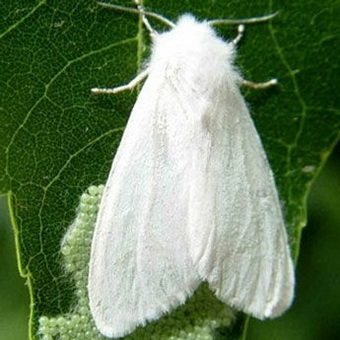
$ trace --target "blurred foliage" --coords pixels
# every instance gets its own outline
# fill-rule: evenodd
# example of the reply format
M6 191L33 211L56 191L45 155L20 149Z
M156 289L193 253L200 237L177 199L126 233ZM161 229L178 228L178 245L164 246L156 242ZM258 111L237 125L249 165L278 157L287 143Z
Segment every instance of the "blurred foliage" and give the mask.
M28 336L29 299L27 287L23 278L19 276L16 254L13 232L10 219L6 194L0 197L0 340L26 340Z

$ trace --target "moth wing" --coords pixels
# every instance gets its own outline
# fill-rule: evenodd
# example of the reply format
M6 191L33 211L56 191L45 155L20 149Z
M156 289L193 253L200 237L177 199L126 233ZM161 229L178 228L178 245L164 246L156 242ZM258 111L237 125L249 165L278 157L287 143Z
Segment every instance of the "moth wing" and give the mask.
M188 139L181 110L171 94L172 90L162 76L151 73L137 99L114 160L102 198L92 243L88 287L91 311L99 331L109 337L119 337L130 333L138 326L160 317L165 313L183 303L199 284L200 280L189 253L188 237L186 231L189 189L188 184L187 171L189 160L183 157ZM185 131L178 136L178 129Z
M203 280L207 280L219 299L236 308L261 319L280 315L292 303L294 282L294 271L278 195L270 166L254 125L239 89L230 83L223 96L219 93L215 94L215 112L210 113L210 129L208 125L207 139L201 146L196 164L197 173L196 180L192 184L192 192L190 204L191 210L189 228L191 252L196 267Z

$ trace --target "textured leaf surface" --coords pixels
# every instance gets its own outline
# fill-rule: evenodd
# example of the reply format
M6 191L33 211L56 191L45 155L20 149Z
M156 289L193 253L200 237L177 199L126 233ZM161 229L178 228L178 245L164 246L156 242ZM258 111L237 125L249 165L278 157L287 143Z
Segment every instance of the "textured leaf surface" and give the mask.
M105 183L113 157L137 94L136 91L112 96L93 97L89 90L96 86L114 86L132 79L141 67L148 39L141 34L138 16L99 8L95 1L46 1L5 2L1 3L0 36L0 187L2 193L12 190L16 235L19 247L21 271L28 279L33 305L31 334L35 334L39 315L55 315L68 311L73 291L60 263L60 242L67 227L74 217L79 196L89 185ZM280 14L270 23L247 27L245 36L240 45L237 64L247 79L262 81L275 77L279 79L280 84L277 88L263 91L245 90L245 95L275 173L295 255L297 256L301 229L305 223L305 199L311 182L325 161L338 135L339 127L339 43L339 7L329 0L325 2L250 1L167 1L156 0L145 3L148 8L174 20L183 12L191 12L200 18L235 18L257 16L280 10ZM236 33L235 27L219 27L218 31L226 38L233 38ZM153 22L158 30L164 29L163 25ZM132 2L121 2L130 6Z

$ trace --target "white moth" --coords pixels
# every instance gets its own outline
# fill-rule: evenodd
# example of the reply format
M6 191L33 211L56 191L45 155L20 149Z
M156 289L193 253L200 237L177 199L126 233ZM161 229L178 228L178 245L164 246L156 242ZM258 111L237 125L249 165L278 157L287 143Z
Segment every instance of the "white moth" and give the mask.
M170 31L158 34L152 30L143 10L139 5L144 23L151 32L153 43L151 57L147 69L127 85L112 89L92 89L97 93L113 93L132 88L148 74L147 79L136 101L110 171L101 202L92 243L88 286L91 311L97 327L102 334L109 337L120 337L130 333L148 321L155 320L185 302L202 281L206 281L219 299L231 306L260 319L277 317L290 306L293 297L294 271L278 195L270 165L238 85L246 83L233 65L236 43L240 40L243 29L241 25L237 38L230 42L222 40L211 27L212 22L200 22L188 14L181 16L176 25L162 19L173 27ZM257 85L262 88L274 84L275 80ZM155 13L146 13L159 18Z

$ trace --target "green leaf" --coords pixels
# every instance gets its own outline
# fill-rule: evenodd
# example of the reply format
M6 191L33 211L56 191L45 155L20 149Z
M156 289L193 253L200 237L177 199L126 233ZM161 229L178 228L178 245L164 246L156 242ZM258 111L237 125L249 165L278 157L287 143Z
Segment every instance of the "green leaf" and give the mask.
M19 247L21 274L27 278L32 300L31 336L36 337L39 316L55 316L68 313L74 300L72 279L65 274L60 248L61 240L76 214L79 197L90 185L105 183L113 156L137 95L136 91L109 96L91 96L90 89L97 86L111 87L128 82L142 67L144 48L148 43L147 35L140 35L141 26L137 15L100 8L95 1L21 1L1 3L0 92L0 186L2 194L12 190L13 196L12 207L15 233ZM264 15L279 10L280 14L270 23L247 26L245 36L240 44L237 64L247 79L260 82L276 77L281 84L275 89L259 91L244 90L245 96L274 171L289 231L291 245L296 258L298 254L301 230L306 222L305 201L312 181L320 170L338 137L339 129L339 46L336 42L339 37L339 7L330 0L321 3L315 0L301 2L246 0L233 1L211 0L170 1L156 0L145 3L147 8L174 20L183 12L191 12L199 18L240 18ZM218 27L219 33L228 40L236 36L236 27ZM152 20L157 30L165 29L163 25ZM133 2L118 2L129 6ZM245 327L238 327L242 333Z

